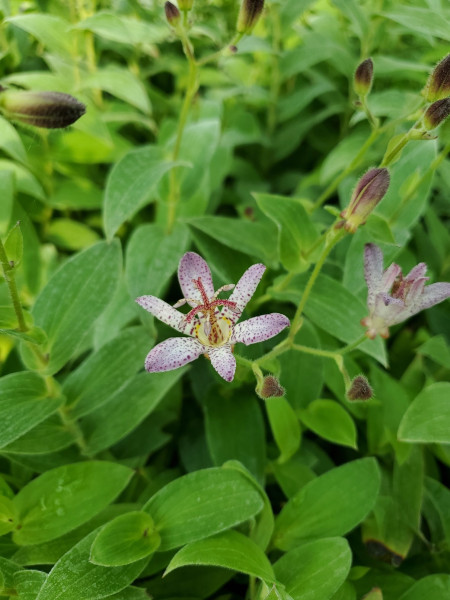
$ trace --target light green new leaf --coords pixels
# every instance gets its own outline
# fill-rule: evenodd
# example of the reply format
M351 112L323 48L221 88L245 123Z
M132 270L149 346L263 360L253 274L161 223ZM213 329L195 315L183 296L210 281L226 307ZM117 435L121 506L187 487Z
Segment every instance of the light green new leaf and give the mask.
M82 89L101 89L135 107L148 115L151 111L151 105L146 91L144 86L140 80L131 70L114 66L110 66L99 69L91 75L83 78L81 83Z
M450 597L450 575L446 574L434 574L425 577L417 581L406 592L400 596L399 600L444 600Z
M352 554L346 539L335 537L306 542L287 553L275 563L274 569L277 580L284 584L287 593L295 600L324 600L331 597L345 581L351 566Z
M0 188L2 191L2 201L0 204L0 235L4 235L7 231L8 227L10 223L13 206L15 186L15 177L13 171L2 169L0 172Z
M120 566L130 564L150 555L156 551L160 543L160 536L154 529L153 521L149 514L142 511L134 511L117 517L100 530L91 547L90 561L95 564L105 566Z
M207 565L231 569L260 579L268 583L275 583L275 578L271 564L263 551L250 539L237 531L231 530L209 538L189 544L183 548L172 558L165 572L167 574L176 569L188 565Z
M12 499L0 494L0 537L11 531L15 528L16 524L16 511Z
M46 350L49 354L49 361L45 368L45 373L52 374L58 371L72 356L96 320L103 311L113 295L120 274L121 264L121 253L119 240L109 243L101 242L70 258L53 276L39 295L33 308L32 312L36 325L40 327L47 333L48 339Z
M349 414L341 405L334 401L330 400L315 400L310 404L306 410L302 410L300 414L301 421L310 429L323 438L329 441L356 449L357 447L356 439L357 433L355 424L352 418Z
M26 165L28 161L26 151L21 139L14 126L4 118L0 116L0 148L12 158L21 163Z
M233 527L255 516L263 507L263 499L252 483L237 471L229 469L213 468L193 472L171 482L156 493L143 508L153 517L155 525L161 536L160 551L166 551L207 537Z
M14 499L14 504L18 513L21 527L14 532L14 542L19 545L35 544L56 538L84 523L98 513L114 500L126 486L133 473L131 470L119 464L108 462L93 461L66 465L47 471L23 487Z
M280 452L279 462L285 462L298 450L301 439L301 431L297 415L285 397L273 397L265 400L265 405L274 437Z
M431 385L423 390L414 400L409 407L404 415L399 427L398 434L398 439L407 442L430 443L450 443L450 383L446 382L440 382Z
M374 458L366 458L353 461L331 470L306 484L283 508L276 521L275 528L274 543L279 549L288 550L296 546L300 540L310 537L344 535L358 525L367 515L375 504L380 484L380 475L377 464Z
M400 6L394 5L395 9L382 13L384 17L386 17L398 23L404 28L411 30L416 33L424 34L426 36L432 36L441 38L450 42L450 34L448 26L448 22L443 15L434 10L430 10L424 7L403 5Z
M62 18L51 14L31 13L7 18L6 22L16 26L31 34L42 44L49 50L68 58L75 50L74 39L75 41L74 33L69 31L70 27L70 23Z
M121 14L105 11L100 11L75 24L73 28L91 31L97 35L105 39L124 44L128 44L134 46L138 44L153 44L161 42L167 38L167 28L162 24L161 26L140 19L128 17Z
M63 401L63 397L50 397L44 379L35 373L20 372L5 376L0 379L0 447L4 447L24 434L56 411Z
M77 221L72 219L64 218L51 219L46 232L47 239L59 247L64 249L73 250L81 250L90 246L98 241L99 237L98 233L83 223Z

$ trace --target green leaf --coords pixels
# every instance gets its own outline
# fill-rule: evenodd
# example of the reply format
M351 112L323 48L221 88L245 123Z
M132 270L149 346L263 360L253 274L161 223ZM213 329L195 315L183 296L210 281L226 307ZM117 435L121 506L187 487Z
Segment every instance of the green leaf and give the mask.
M98 532L94 531L72 548L58 561L50 572L36 600L97 600L121 591L136 579L146 564L147 558L129 565L114 567L105 567L93 564L89 560L91 546Z
M8 533L14 529L16 525L16 511L13 503L11 499L3 495L0 495L0 536L4 535Z
M14 586L18 595L18 600L36 600L40 590L47 577L45 572L34 570L23 570L15 572L14 576Z
M433 539L434 542L439 542L444 538L450 544L450 490L442 483L427 476L425 479L424 496L425 503L424 510L425 516L433 533L437 539ZM437 527L438 531L434 531L430 525L430 511L432 508L437 517L438 521Z
M47 239L59 247L64 249L73 250L81 250L90 246L99 240L99 235L92 229L84 224L74 220L65 218L51 220L48 226L46 233Z
M90 519L116 498L119 493L125 488L132 474L131 470L119 464L108 462L93 461L62 466L44 473L23 487L13 501L18 512L21 526L14 533L14 542L20 545L35 544L56 538L73 529Z
M19 266L22 260L23 254L23 237L19 221L9 232L4 244L5 251L9 261L15 268Z
M425 600L443 600L449 597L450 593L450 575L446 574L434 574L425 577L413 584L405 593L400 596L399 600Z
M13 206L15 186L15 179L12 171L3 169L4 170L0 170L0 188L2 191L2 201L0 204L0 235L4 235L7 231L11 218Z
M165 572L167 574L176 569L188 565L204 565L217 566L237 571L262 580L269 583L273 583L275 579L272 567L268 559L260 547L247 537L236 531L230 530L209 538L189 544L183 548L172 558Z
M342 445L357 449L357 444L356 439L357 433L355 424L352 418L346 410L339 404L335 401L329 400L316 400L311 403L306 410L300 411L300 419L307 427L326 440Z
M194 472L172 481L153 496L143 508L153 517L155 525L161 536L160 551L166 551L207 537L233 527L255 516L263 507L263 500L251 482L235 470L216 468L212 468Z
M35 373L19 372L2 377L0 381L0 447L4 447L21 436L55 412L63 402L62 396L50 397L45 380Z
M70 23L62 18L49 14L32 13L23 15L11 17L5 21L24 30L32 35L49 50L65 57L69 57L74 52L75 44L74 34L70 30Z
M152 146L148 146L129 151L115 164L107 179L104 202L104 226L107 237L111 239L121 225L145 205L156 199L156 188L162 177L171 169L179 163L168 162L162 150Z
M352 557L347 540L336 537L332 537L303 543L296 548L288 552L275 563L274 569L277 580L284 584L287 593L295 600L324 600L331 597L344 582L350 569Z
M39 295L32 311L36 325L40 326L48 335L48 343L46 350L50 355L48 363L45 367L45 373L50 374L56 373L73 355L112 296L120 273L121 261L120 245L117 239L112 243L101 242L70 258L53 276Z
M423 35L427 37L430 36L442 38L443 40L450 41L450 35L447 21L443 13L439 15L439 12L423 7L402 5L395 10L390 10L382 13L383 16L398 23L404 28Z
M27 194L39 200L45 200L46 196L41 184L39 182L29 171L20 165L13 161L4 159L0 159L0 171L9 171L14 175L17 188L17 190Z
M360 6L356 0L332 0L332 3L336 5L350 21L355 32L361 40L365 39L369 31L369 20L365 13L364 9Z
M430 358L442 366L447 368L450 363L450 349L443 335L438 335L429 339L417 349L417 352Z
M271 427L275 440L280 451L280 455L278 459L280 463L288 460L292 455L296 453L299 447L301 439L301 431L297 415L285 397L273 397L265 400L265 404Z
M21 163L26 165L28 163L27 154L20 137L13 125L8 122L4 117L0 117L0 148L12 158Z
M306 484L283 508L276 521L274 544L279 548L285 550L291 549L303 538L334 535L343 535L358 525L367 515L375 504L380 484L380 475L376 461L372 458L366 458L353 461L331 470Z
M83 78L81 82L82 89L101 89L135 107L148 115L151 111L151 107L148 95L143 84L140 80L131 70L115 66L109 66L98 69L91 75Z
M97 565L108 566L118 566L130 564L150 555L156 551L160 543L160 536L154 529L153 521L149 514L141 511L135 511L117 517L100 530L91 547L90 561Z
M310 263L305 256L306 252L316 240L318 236L316 229L300 200L296 198L255 193L254 196L260 209L276 224L278 231L279 257L284 267L290 272L301 272L308 268Z
M416 397L407 410L400 424L398 432L398 439L405 442L428 443L450 443L450 383L446 382L441 382L430 385L426 388Z
M165 40L167 36L167 28L158 24L155 24L138 19L106 11L100 11L75 24L73 28L84 30L91 31L105 39L124 44L128 44L134 46L138 44L145 45L158 43Z

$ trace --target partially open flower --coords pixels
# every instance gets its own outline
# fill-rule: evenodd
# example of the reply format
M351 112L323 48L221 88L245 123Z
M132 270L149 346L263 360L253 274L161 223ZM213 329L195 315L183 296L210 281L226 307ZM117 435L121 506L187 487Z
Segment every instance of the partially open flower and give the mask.
M389 327L405 320L423 310L441 302L450 297L450 283L442 282L426 286L425 285L429 278L424 276L428 266L424 263L419 263L405 276L403 276L400 266L394 263L383 272L383 256L380 248L373 244L366 244L364 253L365 271L365 277L368 288L368 297L367 302L370 314L360 322L368 328L366 335L373 340L378 334L385 338L389 337Z
M368 58L360 63L357 68L354 75L354 89L358 96L363 97L367 96L371 90L373 79L373 62L371 58Z
M433 102L450 96L450 53L444 59L440 61L431 74L425 88L425 97L428 102Z
M424 125L427 130L431 130L439 126L450 114L450 97L435 102L429 106L424 115L423 120Z
M70 125L80 118L86 111L86 106L69 94L59 92L37 91L26 91L20 90L6 89L0 91L0 108L6 118L22 122L29 125L46 128L64 128Z
M237 26L237 32L241 34L250 34L259 19L264 7L264 0L243 0L238 17Z
M180 332L192 336L188 338L178 337L170 338L160 343L151 350L146 359L145 366L148 372L168 371L182 366L205 354L210 360L216 371L227 381L233 381L236 365L236 361L232 353L233 344L240 342L248 345L266 340L276 335L290 324L289 319L281 314L275 313L258 316L236 324L256 288L265 270L265 265L255 264L246 271L236 285L227 285L214 291L210 269L204 259L194 252L188 252L181 259L178 271L178 277L184 296L174 307L153 296L143 296L136 299L139 304L159 319ZM187 303L193 308L185 315L174 309ZM219 298L219 293L234 289L228 300Z

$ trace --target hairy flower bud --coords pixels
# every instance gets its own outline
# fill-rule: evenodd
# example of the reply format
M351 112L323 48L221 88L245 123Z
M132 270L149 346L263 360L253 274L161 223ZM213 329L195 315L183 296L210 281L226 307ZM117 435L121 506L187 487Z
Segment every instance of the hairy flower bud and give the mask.
M425 90L425 97L428 102L433 102L450 96L450 54L448 54L434 69L429 78Z
M179 24L180 20L180 14L179 10L176 5L169 1L167 1L164 6L166 18L168 22L171 26L175 27Z
M193 4L193 0L178 0L178 3L179 9L183 11L183 12L190 11L192 8Z
M345 221L339 223L337 227L343 227L351 233L354 233L360 225L364 225L366 221L378 203L382 200L388 189L390 181L389 172L387 168L373 168L363 175L359 181L354 191L349 205L341 214Z
M257 22L264 8L264 0L243 0L241 6L237 22L237 32L241 34L250 34Z
M349 389L348 389L346 394L349 401L365 401L371 399L373 396L373 391L366 377L362 375L358 375L353 379Z
M0 109L6 118L22 122L29 125L46 128L63 128L69 126L77 120L85 113L86 109L85 105L69 94L58 92L37 91L7 90L0 90Z
M435 102L429 106L424 115L423 120L424 125L427 130L431 130L439 126L450 114L450 97Z
M373 62L371 58L368 58L360 63L357 68L354 75L354 89L358 96L363 97L369 94L372 86L373 78Z
M272 397L280 397L284 395L285 391L276 377L272 375L267 375L269 376L264 377L261 387L258 391L259 396L264 399Z

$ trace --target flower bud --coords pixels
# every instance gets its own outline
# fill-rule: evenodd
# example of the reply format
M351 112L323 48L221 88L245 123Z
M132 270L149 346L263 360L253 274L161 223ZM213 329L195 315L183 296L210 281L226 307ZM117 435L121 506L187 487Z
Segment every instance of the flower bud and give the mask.
M166 18L168 22L171 26L176 27L180 22L180 18L181 16L179 10L176 5L169 1L167 1L164 6Z
M357 68L354 75L354 89L358 96L363 97L369 94L372 86L373 78L373 62L371 58L368 58L360 63Z
M193 0L178 0L178 5L180 10L184 12L189 11L192 9L193 4Z
M425 97L428 102L433 102L450 96L450 53L435 67L428 80L425 90Z
M439 126L450 114L450 97L448 98L442 99L435 102L429 106L424 115L423 120L424 125L427 130L431 130Z
M390 181L389 171L385 168L374 168L365 173L358 183L354 191L349 205L341 214L345 221L339 223L337 227L343 227L351 233L354 233L360 225L364 225L366 221L378 203L382 200L388 189Z
M366 377L362 375L358 375L353 379L349 388L346 393L348 400L353 401L365 401L371 399L373 396L373 391Z
M67 127L76 121L85 113L86 109L85 105L69 94L59 92L37 91L27 91L7 89L0 91L0 109L6 118L22 122L26 124L50 129Z
M272 375L267 375L269 376L264 377L261 387L258 391L260 398L266 399L272 397L280 397L284 395L285 391L281 385L276 377Z
M362 600L383 600L383 595L381 589L377 587L375 587L367 594L363 596Z
M241 6L237 22L237 32L241 34L250 34L257 22L261 14L264 7L264 0L243 0Z

